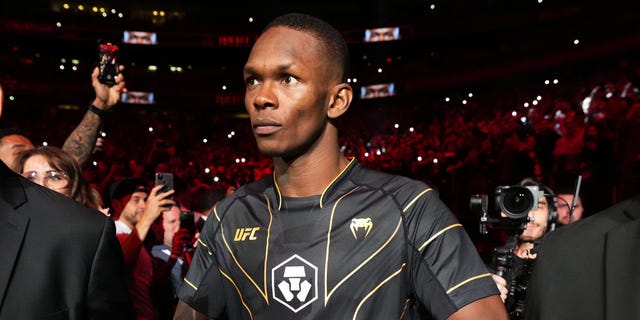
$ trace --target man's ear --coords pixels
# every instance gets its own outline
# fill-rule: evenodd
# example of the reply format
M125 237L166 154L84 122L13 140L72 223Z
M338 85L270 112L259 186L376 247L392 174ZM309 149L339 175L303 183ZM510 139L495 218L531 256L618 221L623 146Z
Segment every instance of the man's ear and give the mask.
M353 97L353 91L351 86L347 83L340 83L333 88L333 94L327 111L327 115L330 119L334 119L339 117L345 113L348 109L352 101Z

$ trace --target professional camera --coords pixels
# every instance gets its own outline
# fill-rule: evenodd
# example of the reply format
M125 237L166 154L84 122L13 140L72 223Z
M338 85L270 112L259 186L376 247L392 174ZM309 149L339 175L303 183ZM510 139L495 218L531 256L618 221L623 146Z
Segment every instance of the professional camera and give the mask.
M539 199L544 196L544 191L539 190L538 186L523 186L516 185L512 186L501 186L496 189L495 194L496 200L501 211L504 212L507 217L513 219L521 219L528 216L529 211L535 210L538 206Z
M535 210L538 205L539 199L544 196L544 191L539 190L538 186L529 186L514 185L510 186L500 186L496 188L492 204L487 194L477 194L472 196L470 202L470 208L472 212L478 212L481 214L480 225L480 230L481 234L488 234L488 228L506 229L518 234L522 232L529 220L528 215L529 211ZM491 204L492 212L488 211Z
M507 241L504 245L493 250L493 257L491 262L496 274L508 280L508 294L505 304L511 320L522 320L524 312L524 304L528 282L531 272L532 261L523 261L515 258L514 252L519 237L529 221L528 213L538 207L539 198L544 197L544 191L537 186L529 186L514 185L510 186L500 186L496 188L493 198L493 202L490 206L488 194L477 194L472 196L470 202L470 210L481 212L480 225L481 234L486 235L490 229L496 229L505 230L508 236ZM491 206L492 212L488 211Z

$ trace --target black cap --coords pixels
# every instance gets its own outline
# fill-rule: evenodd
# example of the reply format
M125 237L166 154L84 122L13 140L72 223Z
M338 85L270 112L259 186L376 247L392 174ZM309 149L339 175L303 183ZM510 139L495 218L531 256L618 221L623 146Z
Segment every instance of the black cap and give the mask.
M125 178L111 184L109 190L109 200L119 199L132 194L135 192L142 192L149 193L146 189L144 180L137 178Z

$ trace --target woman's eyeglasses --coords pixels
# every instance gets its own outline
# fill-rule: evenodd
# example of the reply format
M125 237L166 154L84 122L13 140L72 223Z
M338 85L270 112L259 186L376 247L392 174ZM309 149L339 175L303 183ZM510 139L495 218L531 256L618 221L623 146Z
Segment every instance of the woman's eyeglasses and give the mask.
M41 173L34 171L29 171L22 174L25 178L31 181L52 189L62 189L67 187L68 183L68 177L65 173L54 170L48 170L48 171Z

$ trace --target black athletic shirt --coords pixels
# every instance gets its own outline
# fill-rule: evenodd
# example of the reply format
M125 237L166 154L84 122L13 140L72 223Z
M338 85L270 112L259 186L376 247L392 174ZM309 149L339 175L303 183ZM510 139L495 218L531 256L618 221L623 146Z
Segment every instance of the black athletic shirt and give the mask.
M204 226L192 264L179 291L179 298L200 312L221 319L444 319L470 302L499 293L496 286L463 227L439 198L436 192L423 182L366 169L353 159L349 164L319 196L300 198L282 197L272 176L241 187L218 204Z

